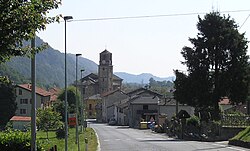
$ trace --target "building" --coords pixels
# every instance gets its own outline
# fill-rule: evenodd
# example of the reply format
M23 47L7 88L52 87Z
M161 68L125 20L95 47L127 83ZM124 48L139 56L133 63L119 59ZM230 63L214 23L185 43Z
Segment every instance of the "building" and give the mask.
M97 119L98 115L100 118L99 114L97 110L98 108L96 107L102 104L102 99L100 95L101 94L97 94L92 96L91 96L87 98L86 99L86 107L85 107L87 115L87 118L93 119Z
M187 105L185 104L181 104L177 102L176 101L176 100L171 97L167 98L165 98L167 97L163 98L158 102L159 110L159 115L166 115L166 116L169 120L174 116L176 115L182 110L186 111L189 115L193 116L194 114L194 112L195 108Z
M31 122L31 117L23 116L14 116L9 120L13 123L13 127L14 129L23 130L27 130L28 128L29 126L30 128Z
M116 120L117 121L118 121L118 117L117 112L115 109L115 103L119 102L124 99L128 98L128 97L122 90L118 89L111 91L103 94L102 97L102 121L105 122L110 122L108 121L112 118Z
M20 84L22 85L17 85L15 89L16 93L16 101L17 105L16 116L31 116L32 97L31 88L31 84ZM39 108L44 108L48 106L50 106L51 102L50 104L51 97L51 93L45 90L38 87L36 87L36 107Z
M107 115L106 114L106 113L107 112L103 113L102 109L106 110L105 106L103 106L103 101L102 99L101 104L99 99L91 99L94 97L98 95L103 99L103 96L105 96L111 92L115 91L121 88L122 83L122 79L117 76L113 74L112 55L112 53L111 53L105 49L104 51L100 53L100 58L98 68L98 73L91 73L85 77L81 78L80 83L78 86L81 90L82 100L86 100L84 102L88 116L92 118L96 117L98 122L103 121L103 114ZM104 115L105 119L104 121L107 121L107 117L105 116Z
M120 104L115 103L118 113L117 112L118 118L118 123L121 123L121 125L126 125L128 124L130 128L131 127L138 128L141 121L145 121L148 122L153 119L156 120L158 119L158 105L159 99L163 96L160 94L145 88L140 88L135 90L128 93L127 94L128 98L122 100Z

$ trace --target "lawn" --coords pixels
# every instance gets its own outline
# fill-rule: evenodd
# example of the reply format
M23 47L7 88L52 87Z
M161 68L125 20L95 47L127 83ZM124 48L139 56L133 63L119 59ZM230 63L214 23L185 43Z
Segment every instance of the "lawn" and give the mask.
M58 151L62 151L65 150L65 139L57 139L54 131L50 132L49 131L48 137L49 135L49 139L47 139L47 137L46 132L40 131L38 131L37 134L37 140L41 141L45 144L44 148L47 150L54 146L55 145L57 145L57 149ZM88 140L88 151L96 151L97 149L97 139L94 130L90 128L86 128L86 131L83 132L83 134L79 128L79 138L80 150L83 151L85 147L84 135L87 136ZM76 143L75 145L76 137L75 138L76 129L74 128L69 128L68 147L68 151L77 151L78 149L78 147Z

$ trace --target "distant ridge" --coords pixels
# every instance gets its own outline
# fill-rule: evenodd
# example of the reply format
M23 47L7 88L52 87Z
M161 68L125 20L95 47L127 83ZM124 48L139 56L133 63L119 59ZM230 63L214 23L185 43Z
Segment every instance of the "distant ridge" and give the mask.
M57 86L63 88L64 86L64 78L65 74L64 63L65 55L59 51L54 49L50 46L43 51L39 52L36 56L36 65L37 85L48 88L50 87ZM13 57L12 59L4 64L0 64L0 76L8 76L13 82L17 84L26 83L30 83L31 77L31 60L26 57ZM163 78L158 77L153 75L149 73L144 73L137 75L131 74L124 72L115 72L116 75L123 79L123 83L132 83L145 84L149 83L149 79L152 78L157 81L171 81L176 80L174 76ZM80 80L80 70L84 68L83 77L90 73L98 73L98 65L94 62L86 58L79 57L78 61L78 77ZM75 59L75 54L67 54L67 62L68 84L74 83L75 79L75 65L76 67ZM37 47L38 46L45 42L37 36L36 42Z
M116 75L123 79L123 82L128 83L134 83L145 84L149 83L149 79L152 78L156 81L171 81L171 82L175 80L175 76L172 76L163 78L155 76L149 73L144 73L137 75L131 74L124 72L115 72Z
M65 63L64 65L65 58L65 54L60 52L61 51L56 50L49 46L48 48L40 52L36 55L36 68L37 82L40 86L47 87L53 86L64 87L65 69ZM7 75L13 80L12 76L13 78L12 72L7 72L2 70L7 69L13 69L11 70L16 72L14 73L17 74L18 73L20 77L24 77L25 79L26 80L18 81L13 81L18 84L22 82L23 81L30 81L31 73L31 62L29 58L25 57L14 57L9 61L4 64L5 65L0 66L1 74L2 75ZM96 63L88 59L81 57L79 57L78 62L78 70L79 68L78 75L79 73L78 78L80 78L80 70L83 69L85 70L83 74L86 75L93 72L93 73L97 73L97 67L98 67ZM67 54L67 66L68 80L68 84L74 83L72 82L75 81L75 65L76 67L75 58L75 54ZM36 45L38 46L45 42L43 40L38 37L36 37ZM19 78L14 78L17 79Z

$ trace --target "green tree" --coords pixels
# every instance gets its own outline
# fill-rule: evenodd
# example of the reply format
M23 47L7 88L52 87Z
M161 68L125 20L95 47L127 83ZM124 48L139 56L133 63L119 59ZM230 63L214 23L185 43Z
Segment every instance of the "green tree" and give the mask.
M48 131L52 129L57 129L62 127L63 123L61 122L61 118L60 113L53 111L52 108L48 108L44 109L39 108L37 111L37 125L39 129L46 131L47 135L47 140L48 138Z
M76 96L77 98L77 100L80 101L79 99L80 97L80 92L79 90L77 96L76 94L76 87L72 86L71 86L67 88L67 95L68 109L68 113L75 113L76 101ZM63 118L63 122L65 118L64 114L65 108L64 102L65 98L65 89L58 95L58 99L54 105L54 109L58 112L60 113ZM80 110L81 109L77 110L80 111ZM78 104L80 104L79 102Z
M0 75L0 116L0 128L5 126L10 119L11 117L15 115L15 112L17 108L15 101L16 96L15 95L15 91L14 86L13 86L11 81L6 77L1 77Z
M188 76L183 80L179 80L180 84L176 87L175 98L183 98L182 93L180 93L178 87L187 89L191 93L186 93L189 100L184 101L187 103L195 106L198 111L208 109L213 111L213 118L217 119L219 114L219 108L218 103L222 97L226 96L235 104L245 101L247 96L248 80L246 71L248 64L247 47L247 40L244 36L245 34L239 33L237 24L235 22L230 16L221 15L217 12L212 12L205 15L204 19L198 18L197 28L199 31L196 38L189 38L189 40L194 47L183 47L181 53L186 61L181 62L186 65L188 69ZM188 84L188 86L180 86L183 84ZM185 100L177 100L181 102ZM185 91L182 88L181 91ZM179 76L179 78L184 76Z
M13 56L21 56L26 54L30 54L30 50L28 46L23 47L23 41L33 39L36 31L43 30L47 27L45 25L59 20L59 17L47 17L48 11L53 9L57 9L61 2L61 0L28 0L0 0L0 32L1 30L0 39L0 63L4 62Z

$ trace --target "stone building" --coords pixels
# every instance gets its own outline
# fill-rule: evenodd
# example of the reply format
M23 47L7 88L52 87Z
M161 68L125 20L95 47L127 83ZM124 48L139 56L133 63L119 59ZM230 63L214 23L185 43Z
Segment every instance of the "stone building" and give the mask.
M113 74L112 55L112 53L111 53L105 49L104 51L100 53L100 58L98 68L98 73L91 73L81 79L80 88L81 86L82 93L84 96L84 98L87 98L96 94L102 94L118 89L116 88L120 88L122 84L122 79L117 76Z
M87 113L90 113L89 106L91 106L96 109L94 114L96 117L102 117L102 115L98 115L98 113L101 114L102 112L102 103L98 102L93 102L93 98L91 103L90 104L89 102L87 107L87 100L90 100L91 97L97 95L101 96L104 94L111 92L120 88L121 88L122 83L122 79L117 76L113 74L112 55L112 53L111 53L105 49L104 51L100 53L100 58L98 68L98 73L91 73L80 80L80 84L77 86L79 86L81 90L81 94L85 103L85 108ZM92 116L92 118L96 118L94 117ZM97 110L99 109L100 111Z

